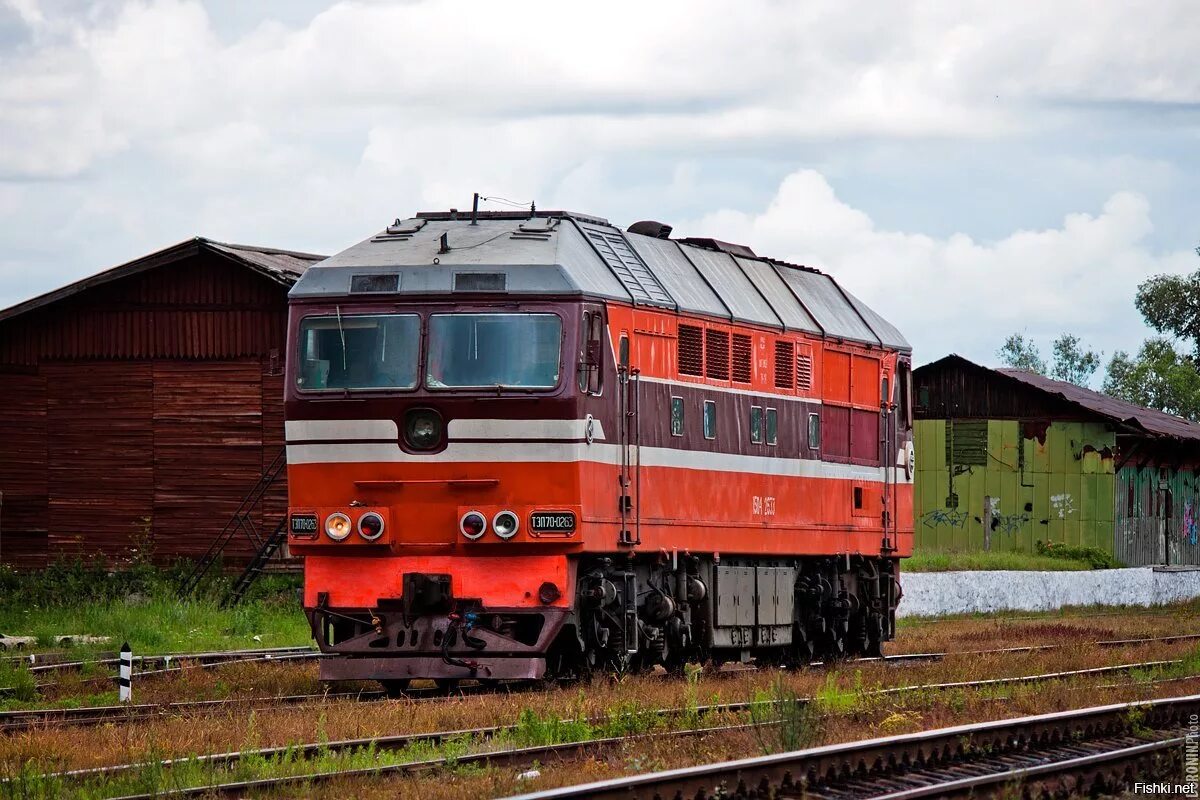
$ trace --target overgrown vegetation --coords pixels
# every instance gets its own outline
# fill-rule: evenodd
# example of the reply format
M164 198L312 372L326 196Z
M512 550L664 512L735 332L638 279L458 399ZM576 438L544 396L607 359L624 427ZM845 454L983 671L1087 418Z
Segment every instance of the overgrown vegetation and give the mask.
M902 570L908 572L976 571L989 570L1056 571L1074 571L1093 569L1092 561L1063 556L1057 553L1053 555L998 551L983 552L949 551L918 551L902 562Z
M1038 540L1035 544L1035 551L1039 555L1055 559L1087 563L1091 569L1105 569L1118 568L1124 565L1111 554L1101 548L1073 546L1052 542L1045 542Z

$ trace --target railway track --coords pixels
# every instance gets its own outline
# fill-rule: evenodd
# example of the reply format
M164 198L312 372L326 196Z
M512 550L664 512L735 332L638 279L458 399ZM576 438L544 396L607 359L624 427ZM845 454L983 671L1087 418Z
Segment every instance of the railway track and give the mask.
M252 648L235 650L175 653L148 655L135 655L131 661L138 667L170 668L171 663L207 665L259 659L268 659L286 656L304 656L318 653L311 647L307 645L269 648ZM29 671L35 674L77 670L97 666L118 666L120 656L108 655L99 658L71 660L61 657L67 654L45 654L41 657L32 654L26 658L14 659L10 663L27 663ZM57 656L49 661L44 660L50 655Z
M1050 714L981 723L827 746L768 756L639 775L521 795L509 800L565 800L584 797L617 800L692 798L803 798L838 800L853 798L890 798L988 796L1011 789L1019 781L1027 790L1035 785L1051 793L1110 792L1125 787L1131 774L1146 782L1172 774L1182 776L1178 768L1190 718L1200 712L1200 694L1136 703L1123 703Z
M139 721L174 714L221 709L249 704L255 708L267 708L273 705L288 705L346 699L373 700L385 697L383 691L366 690L357 692L326 693L226 700L192 701L151 704L35 709L0 712L0 733L21 730L53 724L82 726L102 723ZM857 659L841 663L882 662L903 663L943 659L948 655L1021 654L1061 648L1065 645L1045 645L970 651L955 653L919 653ZM1020 678L988 679L994 683L1008 683L1024 680L1048 680L1052 678L1169 666L1177 661L1167 660L1063 672ZM1190 634L1179 636L1097 642L1092 645L1106 647L1143 645L1153 643L1166 643L1200 639L1200 635ZM445 696L444 692L435 688L423 689L417 688L406 693L407 700L427 700ZM495 692L498 688L472 685L455 690L454 694L465 696ZM940 688L958 688L986 684L977 681L943 684ZM910 691L914 687L898 687L884 691L891 692ZM513 691L513 684L500 684L500 690ZM273 658L287 660L285 653ZM814 667L824 663L815 662Z
M136 657L135 663L164 665L159 669L142 670L134 674L135 678L177 673L187 669L206 669L224 665L254 663L304 662L318 660L329 655L309 648L297 646L281 648L170 654ZM1056 650L1080 645L1036 645L961 651L950 653L904 653L874 657L862 657L831 663L865 663L878 662L896 664L940 660L950 656L996 654L1021 654ZM1100 641L1089 644L1100 647L1127 647L1157 643L1161 644L1200 640L1200 634L1180 634L1172 636ZM31 667L30 672L48 672L82 668L94 665L114 665L118 659L105 658L89 661L63 662ZM117 676L99 676L81 681L89 685L99 685L117 680ZM35 688L40 691L61 685L52 681L35 684ZM6 696L17 691L14 687L0 687L0 696ZM827 666L827 662L817 661L807 665L811 667ZM170 661L177 661L179 666L171 667ZM4 726L0 720L0 732Z
M377 752L396 752L420 743L435 746L451 740L486 742L500 735L518 731L516 724L454 730L307 743L162 760L157 762L140 762L52 773L38 777L44 780L110 780L150 768L156 773L178 766L202 766L207 769L234 771L243 760L308 759L316 755L345 754L371 749ZM1180 663L1156 661L1125 665L967 682L892 687L867 692L863 695L889 695L904 692L1025 683L1061 679L1067 677L1117 673L1133 669ZM660 721L668 721L690 715L698 717L749 712L754 706L777 705L776 701L758 701L707 705L690 708L665 708L644 712ZM754 724L689 731L661 732L655 735L690 735L753 728ZM222 793L226 784L212 784L206 787L180 790L181 796L217 789ZM491 751L472 754L471 759L508 758L506 752ZM305 773L305 779L320 780L349 773ZM253 787L241 782L228 785L230 793L256 787L261 782L253 781ZM560 746L583 748L599 740L587 740ZM402 771L413 764L381 765L375 769L394 768ZM586 720L593 725L610 721L610 716ZM163 789L154 796L176 795L173 790ZM774 725L778 723L772 719L755 725ZM812 698L798 698L797 702L810 702ZM517 748L513 751L527 752L529 748Z

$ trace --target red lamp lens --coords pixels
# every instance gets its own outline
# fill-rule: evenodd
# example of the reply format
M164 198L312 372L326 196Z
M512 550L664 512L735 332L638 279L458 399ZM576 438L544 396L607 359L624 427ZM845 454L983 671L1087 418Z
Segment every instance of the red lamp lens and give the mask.
M468 538L475 539L483 535L486 525L486 520L481 514L472 512L465 515L461 521L462 531Z

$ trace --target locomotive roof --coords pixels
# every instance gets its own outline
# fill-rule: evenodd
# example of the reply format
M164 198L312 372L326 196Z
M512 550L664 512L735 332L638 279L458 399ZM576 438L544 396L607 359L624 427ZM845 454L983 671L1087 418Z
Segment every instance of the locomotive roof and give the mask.
M911 346L893 325L818 270L756 256L748 248L707 239L665 239L623 231L601 218L561 211L544 211L535 213L481 212L474 225L468 215L432 211L395 223L383 231L310 267L290 292L293 298L336 298L366 293L411 294L447 294L484 291L520 295L571 295L629 302L906 350Z

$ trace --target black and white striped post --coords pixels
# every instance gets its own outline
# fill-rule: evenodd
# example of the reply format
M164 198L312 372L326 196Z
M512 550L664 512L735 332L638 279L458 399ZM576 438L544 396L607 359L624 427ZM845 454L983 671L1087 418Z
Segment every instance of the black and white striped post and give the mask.
M126 641L120 650L119 663L119 702L131 702L132 653L130 646Z

